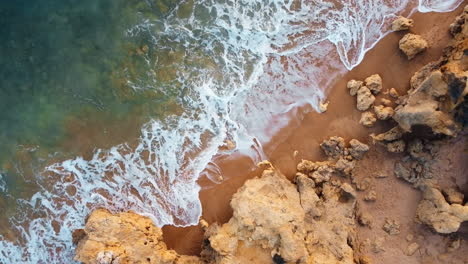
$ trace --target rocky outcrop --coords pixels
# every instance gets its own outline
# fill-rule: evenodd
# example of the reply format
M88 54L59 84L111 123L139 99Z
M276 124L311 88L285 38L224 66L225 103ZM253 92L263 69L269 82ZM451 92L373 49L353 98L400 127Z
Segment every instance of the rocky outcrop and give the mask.
M412 79L412 89L404 99L402 105L396 108L393 118L400 126L405 131L410 132L413 127L418 125L423 126L430 127L434 133L443 134L453 136L457 133L458 129L453 117L450 113L450 105L447 105L448 93L448 85L444 79L443 72L436 70L428 74L426 78L421 82L418 80L423 73L418 71Z
M233 215L229 222L221 226L215 225L210 226L206 233L206 245L202 253L204 259L217 263L311 263L324 264L353 263L354 251L347 241L352 241L355 233L355 224L354 213L356 197L353 188L347 184L333 183L326 181L317 181L302 173L296 177L296 185L292 183L271 166L263 172L262 177L249 180L244 185L233 197L231 204ZM314 168L303 165L304 169L308 171ZM246 251L252 252L246 259Z
M457 232L462 222L468 221L468 205L450 204L446 201L441 191L436 188L429 186L425 186L423 193L423 199L419 204L417 210L417 220L431 227L437 232L445 234Z
M127 264L140 263L163 264L194 264L201 263L198 257L178 255L175 251L167 249L166 245L162 240L162 233L161 229L155 226L149 218L134 213L128 212L113 214L106 210L100 209L93 212L87 220L85 228L81 231L82 235L77 244L75 260L87 264Z
M416 55L424 51L428 48L428 44L426 40L421 37L421 36L409 33L408 32L399 42L399 47L402 52L407 56L408 60L409 60L413 59Z
M407 30L414 26L414 21L411 19L403 17L404 16L400 16L392 22L392 30L395 31L400 31Z

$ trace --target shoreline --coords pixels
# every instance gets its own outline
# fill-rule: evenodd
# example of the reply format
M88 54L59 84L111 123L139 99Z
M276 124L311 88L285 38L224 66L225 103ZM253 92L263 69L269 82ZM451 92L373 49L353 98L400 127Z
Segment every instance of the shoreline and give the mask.
M355 109L355 99L349 95L346 86L346 82L351 79L361 79L378 72L384 80L384 90L394 87L402 94L409 88L409 78L421 67L431 61L438 59L442 54L443 48L448 44L450 36L448 30L448 26L463 9L463 4L454 11L447 13L415 13L410 17L415 20L415 27L410 31L421 35L428 40L430 47L426 52L410 61L398 50L398 41L405 33L390 33L377 43L365 56L362 62L352 70L348 72L333 85L327 97L330 102L327 112L322 114L312 112L302 115L300 125L293 122L274 136L270 143L263 148L276 168L291 179L296 171L296 165L301 159L314 160L325 160L325 156L321 152L317 145L330 135L338 135L347 139L354 138L367 142L367 134L372 133L379 133L387 130L390 126L379 121L374 128L369 129L359 125L360 112ZM242 157L234 160L229 160L219 164L222 174L227 176L225 181L220 184L215 184L205 178L200 178L198 182L202 189L199 194L203 210L202 218L209 223L216 222L221 224L227 222L232 215L232 210L228 203L232 196L245 181L260 174L260 169L252 168L252 163L249 158ZM194 226L182 228L170 226L163 226L164 240L170 249L174 249L180 254L195 255L200 253L200 246L203 240L203 229L199 226ZM297 150L299 154L294 158L292 153ZM386 58L383 64L381 58ZM304 107L301 112L308 109Z

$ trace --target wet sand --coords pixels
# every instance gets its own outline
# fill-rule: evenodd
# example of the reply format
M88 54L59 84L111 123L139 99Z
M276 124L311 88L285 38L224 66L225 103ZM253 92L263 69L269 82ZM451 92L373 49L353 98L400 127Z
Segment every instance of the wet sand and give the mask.
M409 80L416 70L429 62L437 59L441 56L443 48L449 43L450 37L448 27L464 7L465 2L456 10L450 13L416 13L412 17L415 21L415 25L410 32L421 35L428 41L430 48L424 53L410 61L398 50L398 42L406 32L391 33L378 43L372 50L368 52L360 65L337 80L328 97L330 104L326 113L322 114L311 112L300 117L301 122L293 122L274 137L270 144L265 147L265 151L273 165L287 176L292 179L296 171L296 165L301 159L316 160L326 159L320 151L319 143L331 136L337 135L347 139L356 138L364 142L368 142L368 134L375 132L383 132L391 125L379 123L372 129L366 128L359 124L361 112L355 109L355 97L350 96L346 87L347 80L356 79L362 80L372 74L379 73L383 79L384 91L393 87L403 94L409 87ZM228 221L232 214L229 204L231 197L246 180L259 175L259 170L254 168L250 159L243 157L231 159L219 163L222 173L226 180L220 184L215 184L203 177L199 181L202 188L200 195L203 208L203 218L209 223L217 222L222 224ZM175 249L179 254L198 254L203 237L201 228L197 226L184 228L168 226L163 228L164 238L169 248ZM374 208L380 210L391 210L392 203ZM416 193L411 200L415 207L418 197ZM381 93L377 98L377 104L384 97ZM293 154L297 149L298 155L294 158Z

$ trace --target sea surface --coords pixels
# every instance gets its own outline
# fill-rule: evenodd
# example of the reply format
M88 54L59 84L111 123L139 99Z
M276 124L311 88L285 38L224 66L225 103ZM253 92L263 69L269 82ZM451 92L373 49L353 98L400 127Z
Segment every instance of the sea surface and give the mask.
M280 129L295 117L300 106L309 105L318 111L319 102L325 100L333 81L361 62L366 52L389 32L391 21L398 15L409 15L414 12L446 12L456 9L461 0L105 0L5 0L0 2L0 219L0 263L73 263L74 247L72 240L72 230L83 227L86 216L94 209L102 207L117 211L132 210L152 218L156 225L188 226L196 224L201 214L197 180L202 172L215 182L219 181L215 166L210 162L214 155L229 155L235 152L250 156L253 163L266 158L261 147Z

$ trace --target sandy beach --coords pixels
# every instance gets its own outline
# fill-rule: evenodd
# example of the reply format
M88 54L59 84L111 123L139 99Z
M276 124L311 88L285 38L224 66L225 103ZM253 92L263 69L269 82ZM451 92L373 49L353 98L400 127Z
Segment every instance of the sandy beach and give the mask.
M440 57L445 46L449 43L450 37L448 27L463 9L463 4L456 10L449 13L416 13L411 17L415 22L415 26L409 31L423 36L429 42L430 48L424 53L409 61L398 48L398 42L405 33L395 32L388 35L367 53L362 63L337 81L328 96L330 104L326 113L320 114L313 111L297 118L301 121L294 121L274 137L270 144L265 147L266 152L274 166L290 179L294 178L297 163L302 159L315 160L326 160L319 147L320 142L331 136L340 136L346 139L356 138L363 142L369 143L368 134L373 133L380 133L392 127L392 123L379 121L374 128L366 128L359 124L360 113L355 106L355 98L349 95L346 83L351 79L362 80L372 74L379 73L383 80L383 91L394 88L402 95L409 89L409 78L422 66ZM250 159L242 157L220 163L221 172L227 179L220 184L215 184L204 178L199 179L202 190L199 195L203 206L203 218L209 223L226 223L233 214L229 204L231 197L246 180L259 175L261 170L254 168ZM405 224L405 234L414 229L430 236L428 232L423 230L413 222L414 209L420 197L419 193L409 185L390 176L383 181L375 182L375 187L380 196L375 203L364 205L371 211L378 211L376 218L382 219L388 215L400 216ZM199 254L203 236L201 227L176 228L166 225L163 229L164 239L170 249L174 249L181 254ZM399 154L388 154L381 148L372 148L368 160L361 165L366 171L377 170L390 173L392 161ZM395 263L400 253L391 250L380 254L376 263ZM373 232L378 235L382 230L378 227L370 231L366 230L362 231L363 236L371 236ZM392 245L397 245L406 239L404 234L398 239L392 239ZM410 259L403 263L417 263ZM378 95L377 103L384 95ZM292 155L297 150L297 156Z

